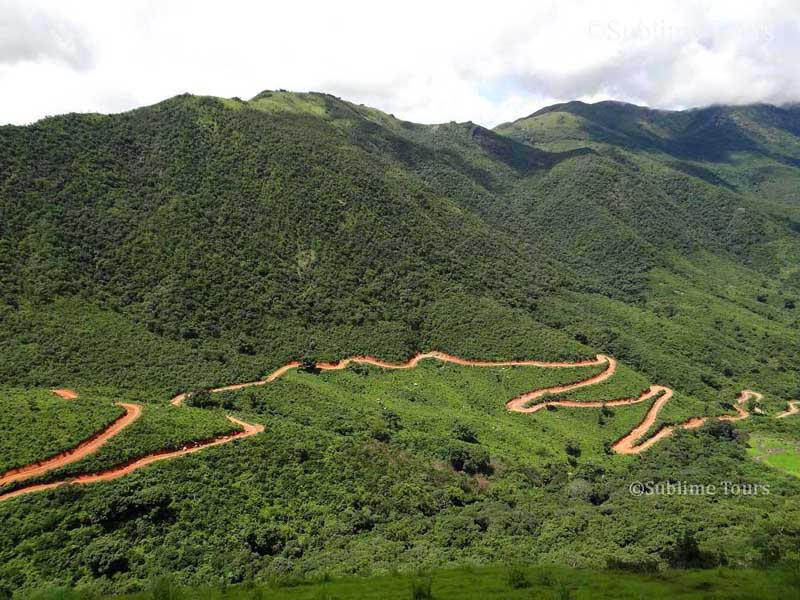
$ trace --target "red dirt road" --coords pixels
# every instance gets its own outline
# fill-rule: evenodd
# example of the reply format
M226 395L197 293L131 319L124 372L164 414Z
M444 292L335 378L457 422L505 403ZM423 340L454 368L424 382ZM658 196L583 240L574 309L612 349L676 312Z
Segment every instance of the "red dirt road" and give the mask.
M563 401L556 401L530 405L529 403L547 394L566 393L582 387L598 384L612 377L616 370L617 363L615 359L604 355L598 355L596 360L585 364L598 364L607 363L607 368L598 374L583 380L570 384L549 387L524 393L510 400L506 404L507 409L516 412L531 413L536 412L549 405L566 406L576 405L580 407L587 405L583 402Z
M595 359L573 362L552 362L529 360L491 361L478 361L466 359L438 351L433 351L425 353L418 353L404 363L393 363L368 355L357 355L334 362L324 362L316 363L316 368L328 371L343 370L351 364L367 364L386 369L410 369L416 367L424 359L434 359L464 366L483 367L531 366L547 368L565 368L596 365L608 362L616 368L616 362L608 356L598 355ZM237 390L255 386L259 386L276 380L291 370L298 368L303 364L299 361L291 361L270 373L265 379L220 387L208 390L212 393ZM176 406L180 406L187 397L188 393L183 393L174 397L169 401Z
M620 406L636 404L657 398L641 422L627 434L613 444L612 449L620 455L639 454L665 438L673 435L676 429L694 429L706 424L708 417L693 417L677 425L664 426L640 444L636 444L654 425L660 412L673 396L673 390L667 387L654 385L636 398L624 398L605 401L587 401L555 400L529 405L530 402L547 394L565 393L582 387L599 383L606 380L614 374L617 362L612 358L598 355L598 359L602 358L608 361L608 368L596 376L571 384L544 388L523 394L509 401L506 405L508 409L515 412L534 413L551 406L571 408L596 408ZM760 402L764 397L760 393L749 390L745 390L740 393L734 406L738 415L723 415L716 418L721 421L737 421L750 417L743 406L751 397ZM793 408L800 413L800 401L793 406L790 402L790 411L778 416L788 416Z
M693 417L677 425L664 426L653 435L642 443L637 445L636 442L648 432L655 422L660 411L672 397L673 391L668 388L654 385L664 392L654 403L641 423L629 433L616 442L612 447L619 454L637 454L643 452L662 439L672 435L676 429L692 429L700 427L708 421L708 417ZM744 389L739 395L734 407L738 415L722 415L715 418L720 421L738 421L749 417L749 413L741 406L751 398L761 401L763 396L759 393Z
M105 429L97 433L90 438L73 448L60 453L48 459L9 471L0 476L0 487L16 482L25 480L42 475L50 471L76 462L97 451L110 440L138 419L141 415L142 408L140 404L128 403L118 403L125 409L125 413L119 417Z
M763 398L763 394L749 390L743 390L739 395L735 404L734 407L738 414L736 415L725 415L718 417L718 420L723 421L728 421L733 422L748 418L750 413L742 406L751 398L757 401L761 401Z
M549 368L564 368L607 364L606 369L598 374L575 383L543 388L520 394L506 403L507 410L523 413L534 413L551 406L571 408L595 408L631 405L657 398L641 422L630 432L615 442L612 447L618 454L637 454L646 450L661 440L672 435L676 429L695 429L706 423L706 417L693 417L677 425L664 426L641 444L636 444L655 423L661 410L673 396L673 390L667 387L654 385L635 398L623 398L601 401L553 400L530 405L533 401L546 395L564 393L603 382L614 375L618 363L614 358L599 353L595 359L573 362L550 362L530 360L496 361L479 361L466 359L438 351L415 354L407 362L393 363L368 355L357 355L334 362L317 362L316 367L321 370L341 370L354 363L371 365L387 369L408 369L416 367L423 359L435 359L460 365L478 367L530 366ZM276 380L288 372L301 366L301 361L292 361L280 367L261 380L237 384L211 389L211 393L234 390L263 385ZM749 414L741 405L751 397L762 400L761 394L746 390L741 392L734 407L738 415L724 415L717 418L724 421L735 421L747 418ZM188 394L176 395L170 402L179 407ZM796 405L790 404L790 410L782 416L800 412L800 401Z
M239 431L203 442L196 443L178 450L157 452L102 472L80 475L71 479L42 484L37 484L21 488L0 496L0 501L6 500L23 495L55 488L67 484L88 484L115 480L153 463L200 451L210 447L228 443L237 439L243 439L255 435L264 431L264 425L252 425L231 416L227 416L229 420L243 428Z
M784 412L777 415L776 418L784 418L796 414L800 414L800 401L789 401L788 404L788 409Z
M366 355L357 355L334 362L316 363L319 370L341 370L354 363L371 365L386 369L411 369L427 358L465 366L482 367L531 366L547 368L565 368L606 364L602 372L574 383L537 389L519 395L506 402L509 412L534 413L551 406L571 408L598 408L631 405L656 399L640 423L611 446L618 454L639 454L661 440L672 435L676 429L692 429L702 426L709 419L705 417L693 417L677 425L664 426L643 442L638 443L656 423L659 413L673 396L673 390L663 386L653 385L635 398L621 398L604 401L551 400L531 405L532 402L548 394L564 393L605 381L614 375L618 363L614 358L599 353L594 359L572 362L550 362L530 360L490 361L478 361L465 359L438 351L417 354L404 363L393 363ZM255 435L264 431L263 425L252 425L228 415L229 420L243 428L239 431L203 442L194 443L176 451L160 451L98 473L80 475L72 479L44 484L34 484L0 496L0 501L38 491L54 488L68 483L83 484L114 480L153 463ZM96 451L141 415L141 405L121 403L127 412L104 430L78 446L47 460L7 472L0 477L0 487L41 475L53 469L73 463ZM264 385L301 366L302 362L292 361L280 367L261 380L229 385L208 390L213 393ZM750 398L761 400L762 394L745 389L740 394L734 407L738 414L716 417L721 421L736 421L747 418L749 414L743 406ZM800 401L791 401L787 411L776 417L781 418L800 412ZM63 398L77 398L77 393L65 388L51 390ZM173 406L180 406L189 394L182 393L169 400Z
M316 367L322 370L341 370L354 363L367 364L386 369L410 369L416 367L422 360L433 359L466 366L481 367L530 366L549 368L564 368L599 365L607 362L607 367L602 373L577 383L559 386L524 394L510 402L525 403L548 392L563 392L600 382L612 376L616 368L616 360L600 354L594 359L572 362L552 362L532 360L492 361L475 361L436 351L415 355L404 363L393 363L368 355L352 356L339 361L317 363ZM0 478L0 486L26 480L75 462L95 452L141 415L141 405L122 403L127 412L110 426L83 443L52 458L5 473ZM263 425L252 425L231 417L227 418L244 428L240 432L176 451L153 453L128 464L99 473L81 475L71 480L28 486L0 496L0 501L41 490L50 489L69 482L83 484L115 479L154 462L198 451L208 447L225 443L241 437L248 437L264 430ZM275 370L263 380L235 384L212 389L212 393L237 390L272 382L286 373L301 366L302 362L292 361ZM52 390L63 398L76 398L78 394L64 387ZM187 397L186 392L171 398L170 403L179 407Z

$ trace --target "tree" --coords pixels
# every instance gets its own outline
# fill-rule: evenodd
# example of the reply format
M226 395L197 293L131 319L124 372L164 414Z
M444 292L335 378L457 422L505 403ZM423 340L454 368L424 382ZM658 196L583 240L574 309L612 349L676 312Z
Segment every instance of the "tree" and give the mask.
M127 544L121 541L107 538L99 538L91 543L84 551L84 560L94 576L111 576L117 573L128 571L129 566L128 559L126 554Z
M200 408L206 408L216 406L215 400L213 398L209 389L200 388L192 391L187 395L186 400L187 405Z
M321 370L317 367L317 363L313 359L306 357L301 362L299 369L304 372L314 374L318 374Z
M701 552L697 541L692 531L684 531L679 537L669 554L670 567L682 569L699 567L701 562Z
M455 438L468 443L478 443L477 435L472 428L465 424L458 421L453 427L451 431L452 434Z
M701 550L694 534L692 531L685 530L678 538L674 546L667 554L668 561L671 567L680 569L701 568L712 568L718 566L721 561L721 557L712 553Z
M487 475L491 475L494 470L491 464L490 457L488 451L481 446L472 445L468 445L464 443L455 443L446 450L448 459L453 469L457 471L462 471L472 475L479 473Z
M568 456L576 459L580 457L582 453L582 451L578 442L574 440L568 440L565 446L565 451Z
M737 439L738 433L734 425L728 421L715 421L706 426L706 431L707 433L719 440L726 441L732 441Z

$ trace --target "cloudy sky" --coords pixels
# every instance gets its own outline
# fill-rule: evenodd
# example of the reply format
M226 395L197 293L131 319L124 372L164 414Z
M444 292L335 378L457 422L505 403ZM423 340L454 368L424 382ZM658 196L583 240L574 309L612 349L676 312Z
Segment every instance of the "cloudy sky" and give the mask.
M396 3L297 0L278 3L148 0L92 1L0 0L0 123L29 123L47 115L76 111L117 112L152 103L182 92L248 98L267 88L327 92L419 122L473 121L490 126L528 114L543 106L570 99L592 101L611 98L662 108L683 108L713 103L784 102L800 100L800 2L789 0L604 1L438 2L431 0Z

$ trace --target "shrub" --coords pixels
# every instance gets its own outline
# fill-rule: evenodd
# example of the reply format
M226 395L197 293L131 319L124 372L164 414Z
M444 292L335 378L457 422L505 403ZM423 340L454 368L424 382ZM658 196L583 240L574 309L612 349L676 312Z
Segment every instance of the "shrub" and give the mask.
M720 563L720 557L712 553L701 550L693 533L689 531L685 531L678 539L673 547L667 554L670 566L674 568L683 569L699 568L704 569L717 567Z
M522 589L530 587L531 583L524 569L518 565L512 565L509 569L507 575L507 581L509 586L513 589Z
M359 376L364 377L369 376L370 372L370 368L368 365L360 363L350 363L347 368L347 370Z
M641 573L650 574L658 572L659 568L659 561L655 559L645 557L629 559L614 557L607 560L607 569L617 570L634 573Z
M201 408L208 408L216 406L216 402L211 393L208 389L196 389L189 393L186 398L186 404L189 406Z
M179 591L168 577L158 577L152 582L151 591L153 600L178 600L180 597Z
M321 370L317 367L317 363L313 360L309 358L304 358L301 362L299 369L304 372L314 374L318 374Z
M432 600L433 597L432 592L432 581L430 577L419 577L412 580L411 589L411 600Z
M103 538L99 538L88 545L83 554L85 562L94 576L111 576L117 573L128 571L128 560L126 554L126 545L122 541Z
M489 455L487 450L480 446L458 443L450 446L446 449L447 457L453 469L457 471L465 472L471 475L479 473L487 475L491 475L494 470L491 464Z
M706 432L713 437L722 441L732 441L737 439L738 433L732 423L728 421L713 421L706 426Z
M469 443L478 443L477 435L472 428L463 423L456 423L453 427L451 433L457 439Z
M566 442L565 451L568 456L576 459L580 457L582 453L582 451L578 442L573 440Z

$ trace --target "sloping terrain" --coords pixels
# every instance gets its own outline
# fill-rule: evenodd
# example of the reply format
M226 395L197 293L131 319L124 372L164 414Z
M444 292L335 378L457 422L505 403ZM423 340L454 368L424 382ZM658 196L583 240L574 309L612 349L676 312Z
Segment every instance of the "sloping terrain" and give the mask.
M184 583L204 584L223 572L229 581L294 574L355 573L423 565L504 561L521 552L533 560L599 567L616 558L669 563L680 532L691 529L712 563L754 564L793 556L798 550L797 481L747 458L747 430L789 439L797 436L797 417L774 418L800 397L800 233L798 113L796 107L722 107L672 113L613 103L557 105L491 131L472 123L418 125L323 94L263 93L249 101L184 95L121 115L71 115L49 118L27 127L0 127L0 380L22 403L32 390L103 388L109 397L146 406L139 427L148 415L194 420L216 440L230 410L265 433L137 470L113 482L30 493L0 506L0 588L30 590L44 582L92 585L103 591L140 587L154 570L175 573ZM357 363L338 373L286 373L274 385L204 394L205 390L261 380L289 361L323 364L359 354L396 362L430 349L483 362L524 360L572 362L602 353L618 360L615 376L592 386L526 400L514 415L503 404L520 393L571 383L544 377L510 391L505 372L448 365L380 375ZM632 481L718 481L768 482L779 493L757 497L634 498L627 491ZM50 444L36 442L2 463L18 467L76 443L115 418L104 411ZM155 431L131 448L109 445L88 459L94 473L159 450L165 431ZM638 457L617 456L611 447L644 420L647 428L624 449L649 448ZM638 399L651 385L675 391L634 405L602 406L615 399ZM189 413L168 405L169 399L187 392L199 404ZM755 413L752 396L734 400L742 389L764 393ZM73 477L87 465L79 461L52 477ZM743 410L752 417L731 423L714 418Z
M299 361L292 361L280 367L261 380L233 384L211 389L178 394L169 403L179 409L187 400L194 406L213 405L211 394L227 393L272 383L292 370L301 369L314 373L345 370L352 366L366 365L386 370L403 370L416 368L422 360L433 359L462 366L484 368L525 367L572 370L599 365L605 367L598 373L573 382L537 388L517 394L504 404L509 411L529 414L559 408L594 408L602 410L601 419L614 413L610 409L653 401L639 424L612 443L607 439L607 449L620 454L639 454L681 429L696 429L709 422L709 417L693 416L679 423L654 427L662 410L673 396L673 390L660 386L651 386L636 397L613 398L587 401L564 399L564 395L575 390L603 383L613 377L617 368L617 360L600 354L593 360L570 362L547 362L532 360L486 361L466 359L435 351L417 354L404 363L392 363L370 356L358 355L333 362L304 364ZM81 461L99 451L141 416L142 408L139 404L119 403L126 412L102 430L95 432L86 440L53 456L0 474L0 502L30 493L51 490L66 484L84 484L111 481L159 461L178 457L263 432L265 426L249 424L230 415L226 418L241 429L198 441L186 441L180 449L161 448L97 472L78 471L63 478L45 482L20 484ZM750 412L743 406L752 401L756 412L763 414L760 404L764 395L745 389L739 395L733 407L737 414L717 415L716 421L733 422L749 418ZM781 419L798 413L796 401L790 401L788 410L774 416ZM57 395L71 399L79 397L73 390L55 389Z

